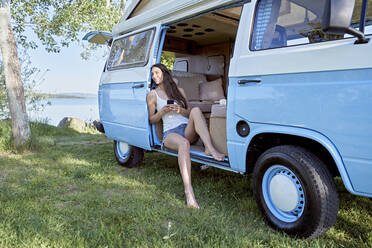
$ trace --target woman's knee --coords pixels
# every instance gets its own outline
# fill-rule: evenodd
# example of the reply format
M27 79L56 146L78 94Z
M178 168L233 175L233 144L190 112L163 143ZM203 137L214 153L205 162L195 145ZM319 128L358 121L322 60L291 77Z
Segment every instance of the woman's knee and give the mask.
M190 114L196 115L194 114L201 115L202 113L202 112L200 108L198 107L193 107L190 112Z
M179 143L179 149L185 150L188 151L190 150L190 142L185 138L183 138Z

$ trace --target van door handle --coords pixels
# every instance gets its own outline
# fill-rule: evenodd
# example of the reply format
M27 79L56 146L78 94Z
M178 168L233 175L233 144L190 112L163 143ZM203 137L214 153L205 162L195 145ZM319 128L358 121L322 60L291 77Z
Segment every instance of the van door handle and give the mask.
M144 87L144 85L142 82L141 84L137 84L131 87L134 88L140 88Z
M238 80L238 84L242 85L248 83L259 83L262 81L258 79L253 79L251 80Z

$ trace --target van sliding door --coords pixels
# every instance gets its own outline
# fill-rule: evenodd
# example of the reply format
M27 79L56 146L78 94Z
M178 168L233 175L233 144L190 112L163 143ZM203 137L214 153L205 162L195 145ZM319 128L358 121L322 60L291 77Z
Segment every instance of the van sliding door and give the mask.
M149 74L150 69L155 60L154 56L155 48L158 44L154 39L160 31L160 25L154 25L154 26L132 32L119 37L114 40L107 64L106 70L102 75L99 91L100 116L106 132L106 136L114 140L128 143L130 145L150 150L150 137L147 104L146 99L151 81Z

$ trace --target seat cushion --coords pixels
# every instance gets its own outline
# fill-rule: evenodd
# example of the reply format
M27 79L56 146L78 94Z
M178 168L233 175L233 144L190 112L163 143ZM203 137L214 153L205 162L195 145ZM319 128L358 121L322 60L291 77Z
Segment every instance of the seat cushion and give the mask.
M200 99L199 88L199 83L198 78L194 77L188 77L182 78L184 77L179 77L177 78L178 82L178 87L182 88L184 91L189 101L198 100Z
M225 117L226 119L226 105L214 104L211 107L211 117Z
M190 103L190 108L197 107L199 107L202 112L205 113L210 113L211 111L211 109L213 102L207 102L193 101L188 102Z
M175 80L173 80L177 83L178 87L182 88L185 92L186 96L187 97L189 101L200 101L199 84L207 82L205 75L201 74L185 72L176 71L172 71L172 75Z
M225 99L224 92L222 86L222 79L220 78L218 79L213 81L207 82L200 84L200 100L219 101L217 100L224 99Z

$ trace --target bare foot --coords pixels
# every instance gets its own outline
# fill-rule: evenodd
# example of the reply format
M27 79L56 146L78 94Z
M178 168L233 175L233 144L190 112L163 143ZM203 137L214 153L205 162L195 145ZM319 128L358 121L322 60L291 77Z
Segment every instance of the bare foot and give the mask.
M224 161L225 155L215 150L211 151L210 150L206 148L205 150L205 154L208 155L212 155L213 158L218 161Z
M200 208L197 202L196 201L195 197L192 191L192 193L186 193L185 191L186 197L187 207L196 209L200 209Z
M199 205L195 202L193 203L187 203L187 207L195 209L200 209Z

